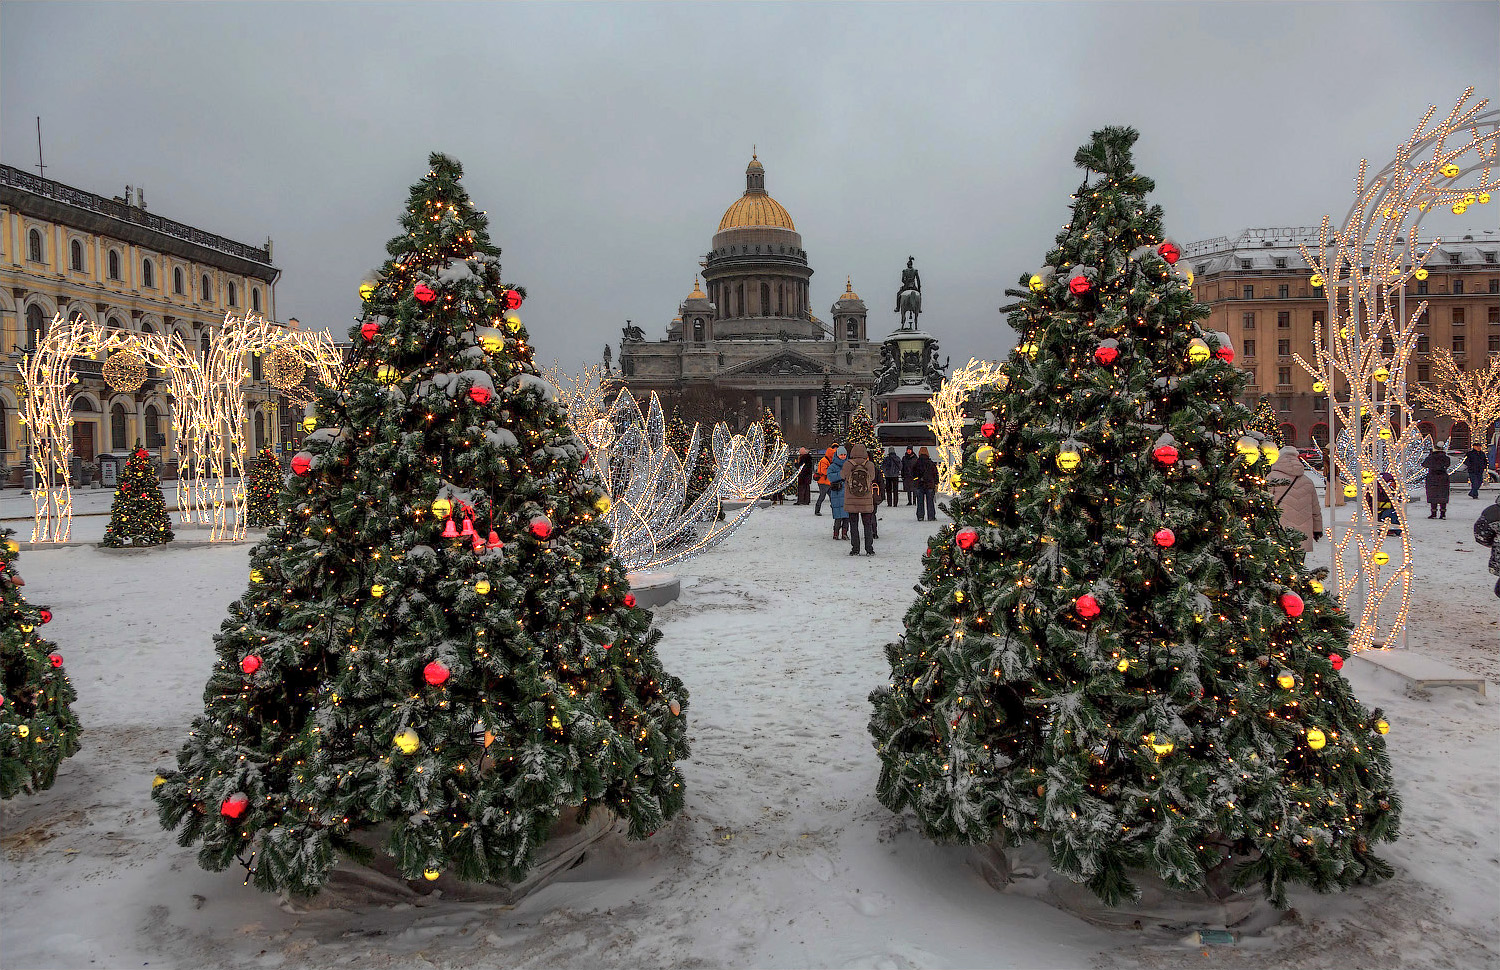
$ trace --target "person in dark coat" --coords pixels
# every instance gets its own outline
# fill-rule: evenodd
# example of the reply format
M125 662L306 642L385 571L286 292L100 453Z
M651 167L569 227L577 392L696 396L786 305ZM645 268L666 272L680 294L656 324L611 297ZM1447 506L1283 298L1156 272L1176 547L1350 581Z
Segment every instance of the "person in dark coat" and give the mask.
M917 489L917 521L924 521L924 510L926 520L935 521L935 498L938 481L938 468L929 456L927 447L922 447L913 468L915 484Z
M912 447L908 446L901 460L901 470L902 486L907 498L907 507L915 504L915 483L914 468L917 457Z
M1500 578L1500 540L1500 512L1500 503L1494 503L1483 510L1474 526L1474 534L1476 542L1491 549L1488 568L1491 573ZM1500 598L1500 579L1497 580L1494 590L1496 596Z
M1470 489L1469 493L1471 498L1478 498L1479 489L1484 480L1485 473L1488 462L1484 453L1476 446L1471 446L1470 450L1465 454L1463 462L1470 481Z
M796 482L796 505L807 505L811 504L810 490L814 467L813 457L807 448L799 448L798 467Z
M886 449L881 464L881 473L884 480L884 492L887 507L896 507L897 485L902 473L902 460L893 449Z
M1448 471L1451 465L1451 459L1440 446L1434 445L1433 450L1421 465L1428 470L1424 480L1425 496L1431 510L1428 518L1445 519L1450 493L1450 484Z

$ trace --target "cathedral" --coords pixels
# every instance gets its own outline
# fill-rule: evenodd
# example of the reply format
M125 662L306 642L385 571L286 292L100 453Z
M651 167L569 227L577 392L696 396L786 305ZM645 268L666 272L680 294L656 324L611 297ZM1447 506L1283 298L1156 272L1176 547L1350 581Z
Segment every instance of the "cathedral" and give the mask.
M665 339L648 341L640 327L626 326L620 345L619 376L639 399L656 390L665 400L694 390L756 400L753 416L770 407L792 445L811 444L818 436L820 394L850 411L862 403L873 414L871 394L882 359L882 342L867 335L867 307L849 283L830 311L830 324L811 313L808 284L813 273L791 214L766 192L764 167L754 155L747 168L745 193L726 208L702 264L703 272L669 324Z

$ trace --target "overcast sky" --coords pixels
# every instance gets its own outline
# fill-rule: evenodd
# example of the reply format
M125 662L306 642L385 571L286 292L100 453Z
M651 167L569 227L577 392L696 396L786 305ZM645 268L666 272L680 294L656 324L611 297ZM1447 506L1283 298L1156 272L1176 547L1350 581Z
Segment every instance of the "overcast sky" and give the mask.
M1070 157L1094 128L1113 123L1138 127L1137 166L1156 180L1169 232L1183 242L1259 227L1309 225L1346 211L1359 158L1385 163L1430 103L1445 112L1466 85L1500 98L1500 3L771 3L0 3L0 160L35 172L35 116L42 116L47 176L106 196L144 185L150 210L250 244L274 239L278 314L344 334L358 306L357 284L382 258L411 186L434 148L460 159L474 203L489 212L508 280L527 286L526 322L542 365L558 357L570 370L596 360L629 317L657 340L687 293L724 209L741 194L752 144L758 145L769 192L791 212L810 258L814 312L825 319L848 274L871 307L871 335L889 332L900 268L914 254L924 282L924 323L955 363L1001 354L1015 339L996 310L1019 273L1040 265L1080 178ZM1497 208L1475 207L1461 226L1493 228Z

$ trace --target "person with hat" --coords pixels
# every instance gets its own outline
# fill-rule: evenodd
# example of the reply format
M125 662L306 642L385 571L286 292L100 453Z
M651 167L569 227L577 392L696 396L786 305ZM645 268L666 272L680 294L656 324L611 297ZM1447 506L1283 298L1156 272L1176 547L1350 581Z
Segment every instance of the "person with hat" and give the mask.
M806 505L811 504L810 488L814 470L813 458L807 447L801 447L798 452L796 486L796 505Z

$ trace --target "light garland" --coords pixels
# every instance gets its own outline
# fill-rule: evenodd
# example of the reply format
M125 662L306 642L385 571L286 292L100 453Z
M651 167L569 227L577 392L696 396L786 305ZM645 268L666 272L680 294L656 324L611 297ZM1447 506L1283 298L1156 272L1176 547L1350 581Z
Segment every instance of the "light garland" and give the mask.
M932 416L928 426L936 438L937 462L939 466L938 490L944 494L955 494L952 481L963 461L963 409L970 395L977 389L997 382L1003 375L1002 365L972 358L965 366L955 371L945 379L937 393L931 398Z
M1330 233L1330 218L1323 219L1316 253L1301 245L1315 284L1325 287L1328 304L1326 340L1315 340L1312 362L1294 353L1293 358L1328 392L1330 426L1344 425L1357 448L1334 448L1329 489L1338 488L1340 479L1354 485L1354 501L1350 526L1340 534L1336 518L1330 528L1337 596L1356 623L1349 645L1356 651L1375 647L1386 600L1396 598L1395 615L1383 633L1387 645L1405 628L1411 604L1412 552L1402 458L1420 437L1406 397L1406 370L1418 338L1416 324L1427 307L1424 300L1412 314L1405 313L1405 289L1408 278L1426 278L1423 268L1439 239L1420 248L1417 229L1425 213L1443 204L1465 205L1466 196L1500 188L1494 158L1500 147L1500 110L1485 111L1487 98L1466 109L1470 86L1441 123L1427 129L1436 108L1429 108L1390 163L1367 181L1368 163L1362 159L1354 186L1356 199L1341 230ZM1375 501L1366 502L1367 486L1384 472L1401 482L1391 503L1398 522L1381 521ZM1393 568L1375 561L1388 537L1399 532L1402 559ZM1338 377L1342 379L1349 398L1337 400ZM1457 148L1447 146L1449 138L1458 138ZM1354 567L1345 562L1352 547Z

